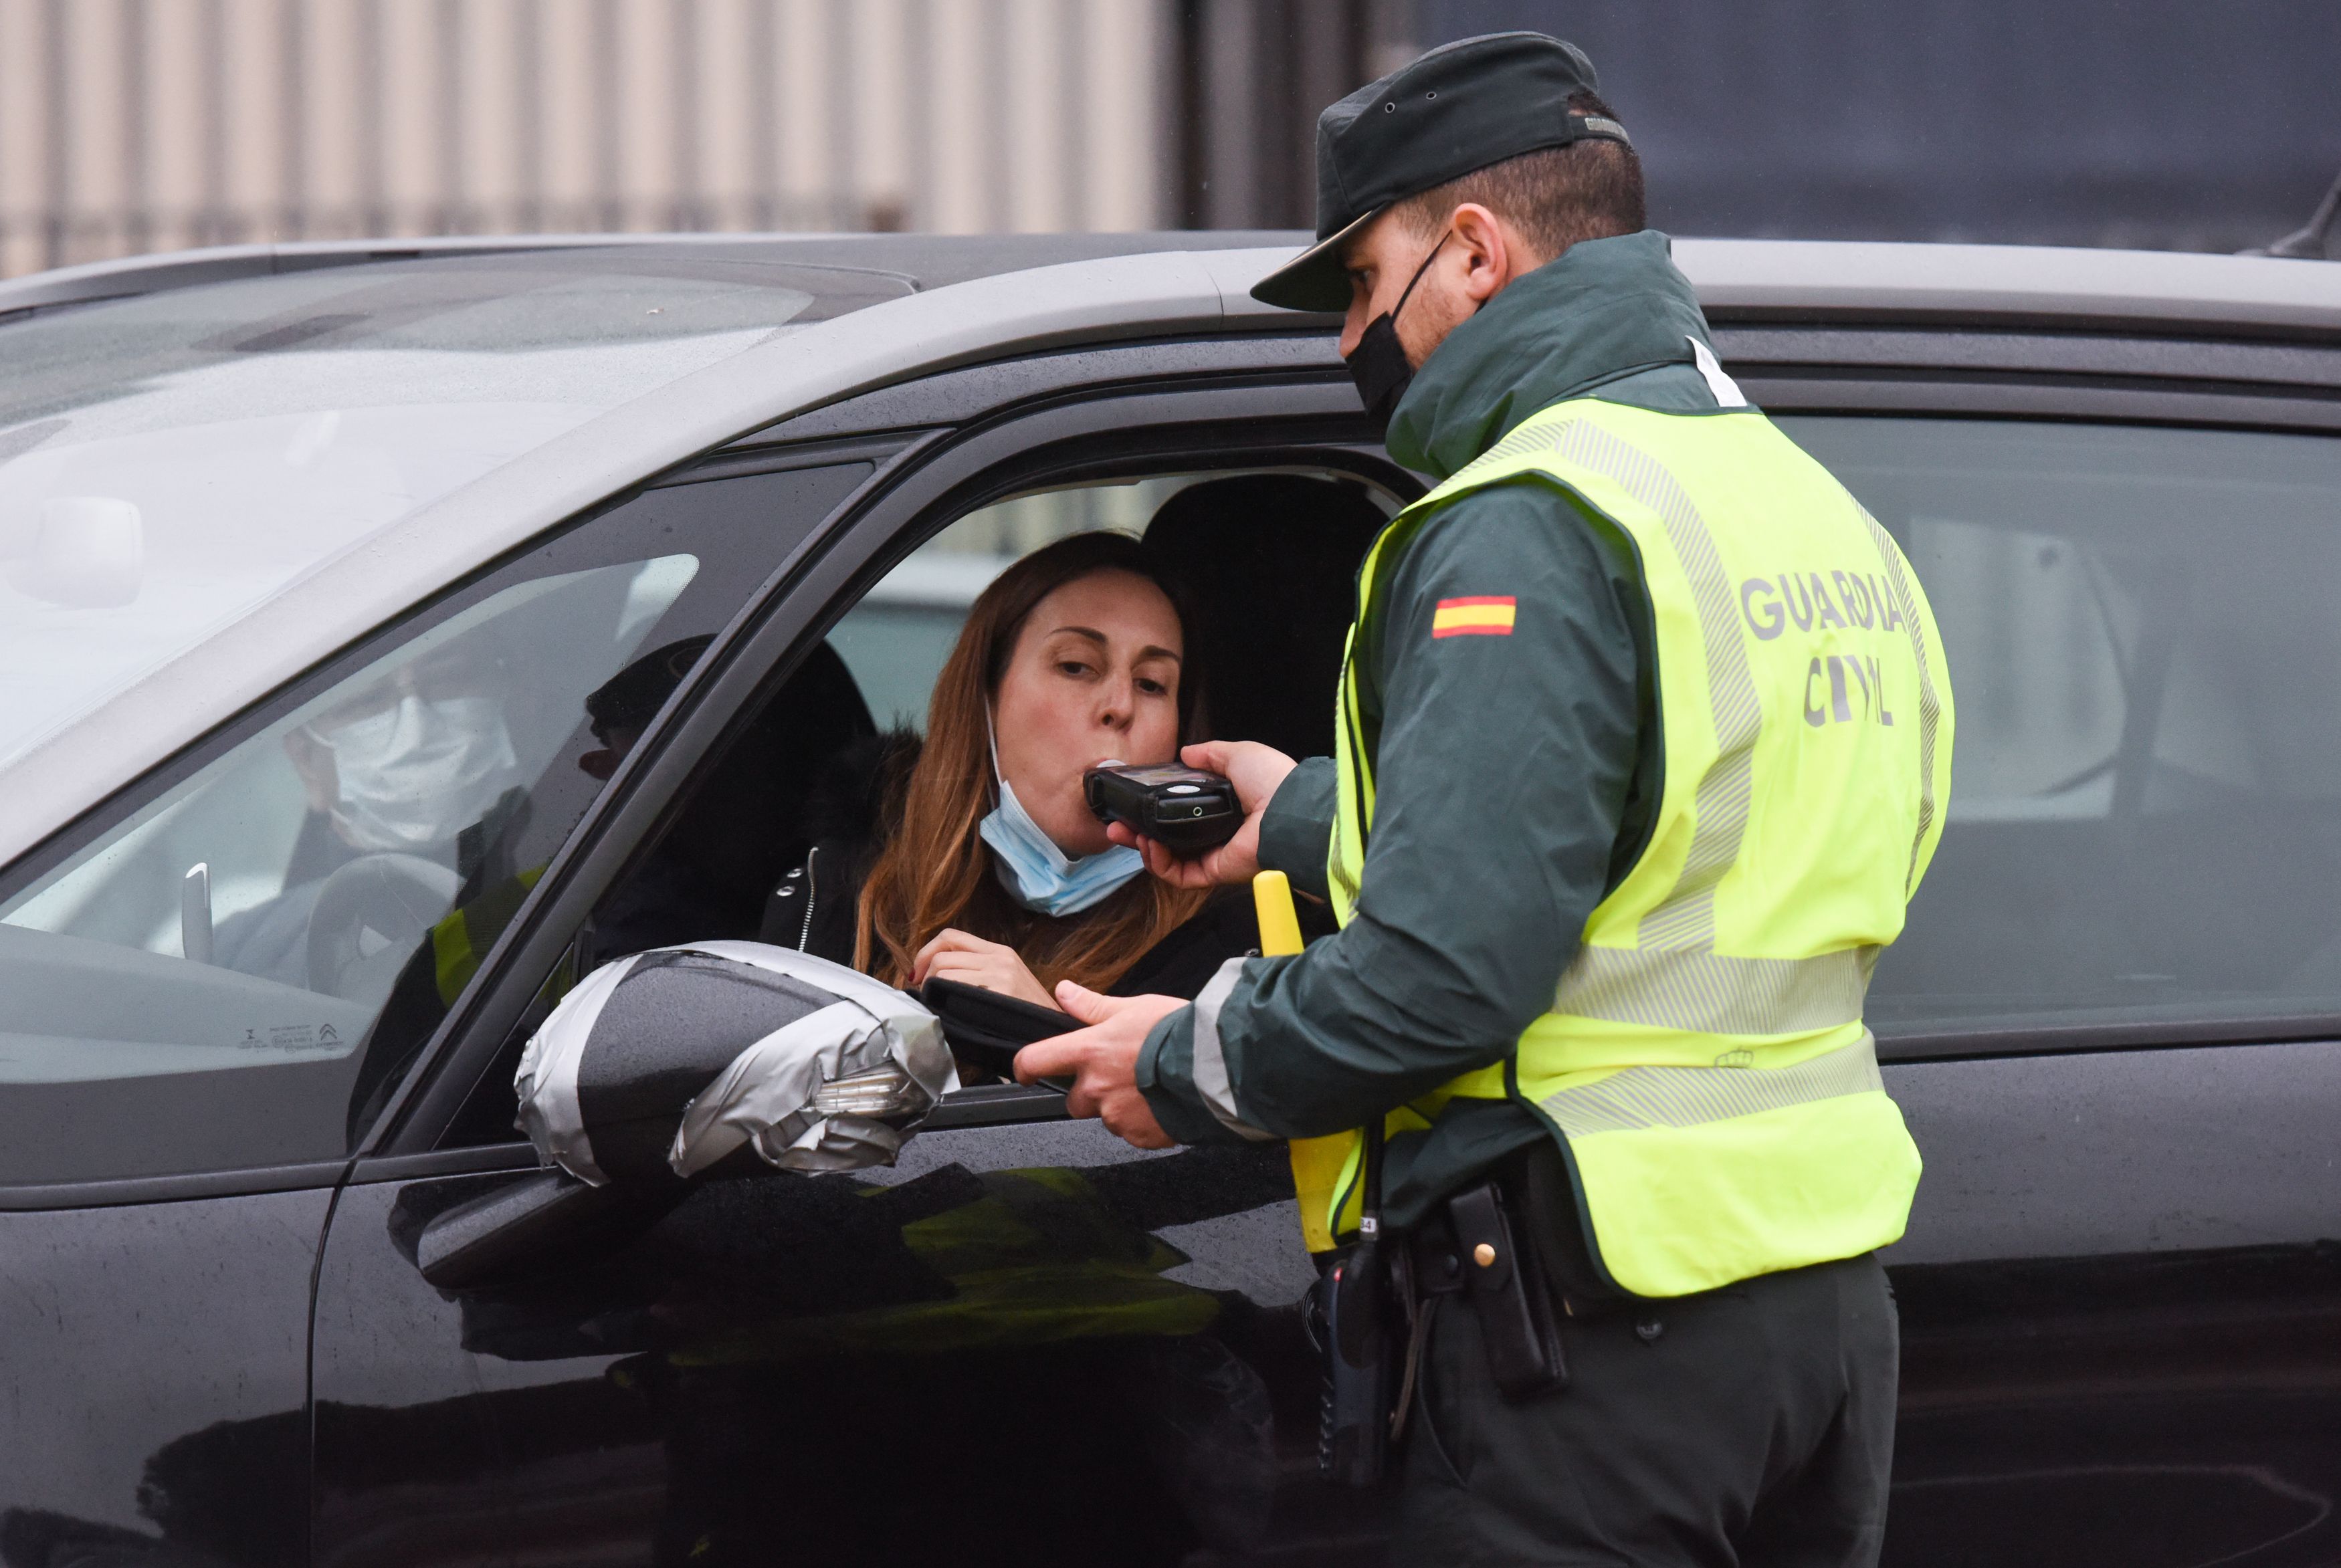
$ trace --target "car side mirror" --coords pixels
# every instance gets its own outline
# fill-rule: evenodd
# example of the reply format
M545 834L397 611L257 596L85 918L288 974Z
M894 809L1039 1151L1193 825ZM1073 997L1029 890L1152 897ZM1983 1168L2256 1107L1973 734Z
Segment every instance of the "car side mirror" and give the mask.
M593 1255L631 1239L669 1210L690 1190L690 1185L675 1179L663 1186L591 1186L559 1170L538 1170L441 1212L425 1223L416 1242L414 1262L426 1282L442 1290L461 1290L493 1284L528 1271Z
M598 968L569 992L526 1046L515 1079L522 1126L553 1169L436 1216L419 1238L417 1264L433 1285L456 1289L528 1263L574 1255L582 1241L662 1214L700 1180L782 1171L842 1171L891 1163L934 1105L958 1083L940 1021L916 998L851 969L792 950L748 942L717 941L635 954Z

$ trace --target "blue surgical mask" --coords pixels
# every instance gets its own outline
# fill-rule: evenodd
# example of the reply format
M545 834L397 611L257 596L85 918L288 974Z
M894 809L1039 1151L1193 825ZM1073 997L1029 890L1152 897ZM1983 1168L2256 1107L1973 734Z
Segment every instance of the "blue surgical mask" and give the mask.
M992 753L1000 802L980 823L979 835L995 854L997 872L1003 885L1027 908L1056 918L1077 913L1101 903L1143 870L1143 860L1136 849L1120 846L1077 858L1069 858L1029 815L999 769L995 740Z

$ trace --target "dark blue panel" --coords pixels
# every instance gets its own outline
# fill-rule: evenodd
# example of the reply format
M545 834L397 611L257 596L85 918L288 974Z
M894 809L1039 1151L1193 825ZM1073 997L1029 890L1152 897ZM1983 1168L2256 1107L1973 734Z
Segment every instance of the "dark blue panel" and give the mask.
M2089 0L2055 5L2023 0L1897 5L1792 0L1756 6L1715 0L1591 5L1549 0L1420 0L1420 33L1427 44L1511 26L1550 31L1585 46L1648 160L1654 223L1678 233L2078 243L2226 250L2266 243L2300 224L2341 165L2335 67L2341 59L2341 7L2285 0Z

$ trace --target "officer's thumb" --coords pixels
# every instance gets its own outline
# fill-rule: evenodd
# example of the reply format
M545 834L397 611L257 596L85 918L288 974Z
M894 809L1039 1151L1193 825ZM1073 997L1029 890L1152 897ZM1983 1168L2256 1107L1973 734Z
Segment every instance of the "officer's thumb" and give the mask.
M1086 1026L1103 1022L1112 1012L1111 999L1067 979L1059 983L1055 988L1055 995L1061 1007Z
M1229 746L1214 739L1189 744L1181 749L1180 760L1190 768L1224 774L1229 765Z

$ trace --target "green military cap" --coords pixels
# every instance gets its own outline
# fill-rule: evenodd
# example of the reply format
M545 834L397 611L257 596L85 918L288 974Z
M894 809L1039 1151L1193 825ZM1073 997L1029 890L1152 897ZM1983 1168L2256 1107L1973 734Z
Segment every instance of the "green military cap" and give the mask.
M1256 284L1251 295L1265 303L1299 310L1338 312L1347 309L1351 293L1343 264L1343 246L1355 233L1392 203L1525 153L1592 138L1628 143L1624 127L1608 117L1580 114L1568 106L1571 95L1599 92L1595 70L1584 53L1559 39L1531 32L1507 32L1465 39L1431 50L1396 72L1346 96L1321 113L1316 131L1318 243Z

